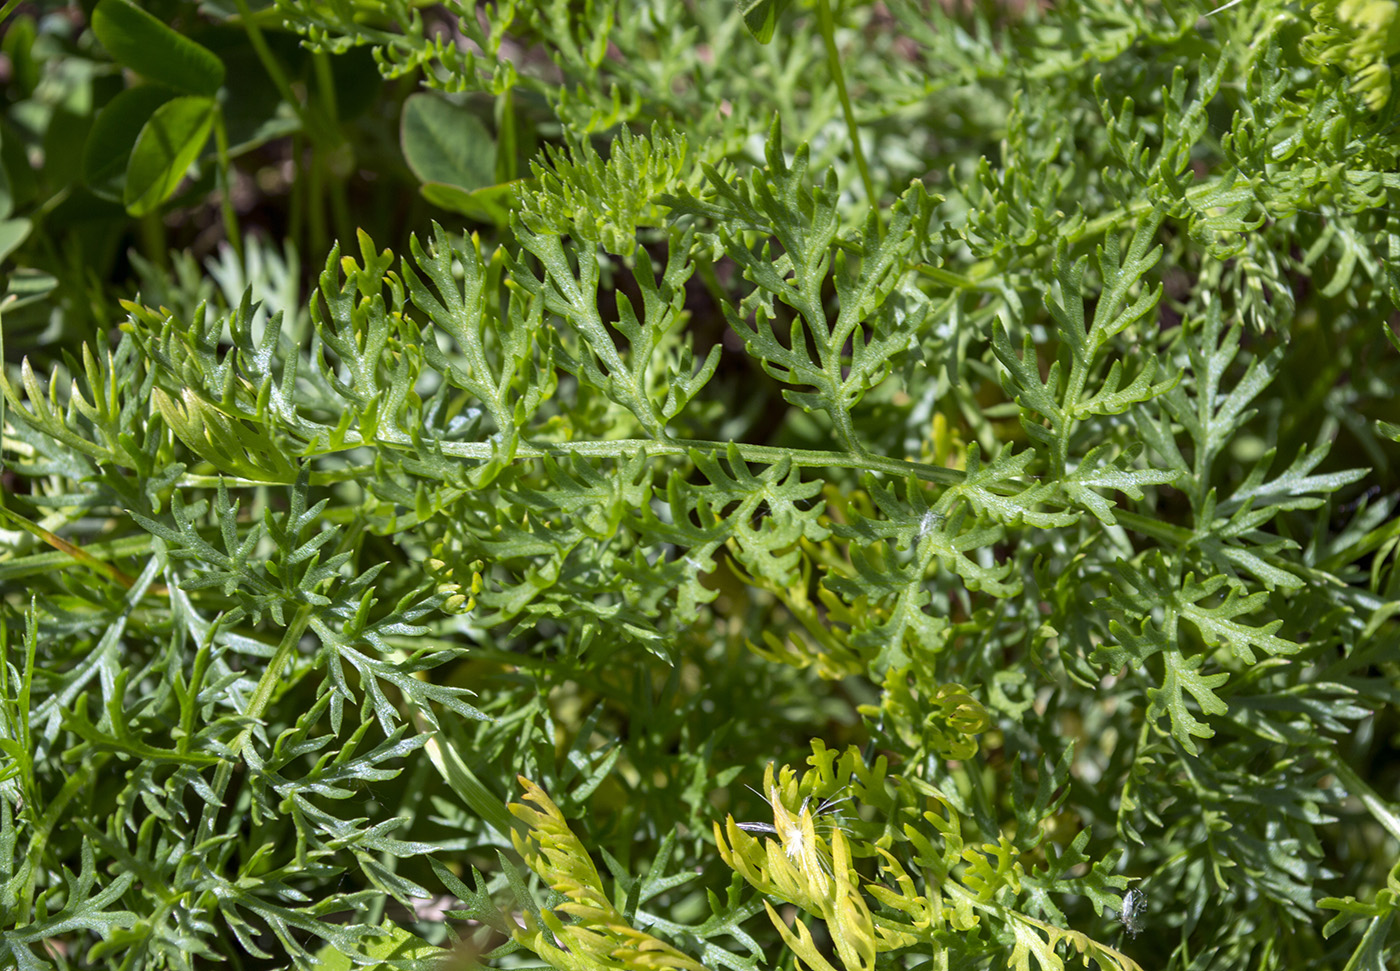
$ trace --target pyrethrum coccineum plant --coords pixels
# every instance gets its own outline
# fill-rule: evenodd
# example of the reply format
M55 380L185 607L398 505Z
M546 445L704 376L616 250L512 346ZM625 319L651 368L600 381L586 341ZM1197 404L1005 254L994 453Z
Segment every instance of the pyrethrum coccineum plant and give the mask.
M149 4L104 0L54 17L9 5L0 242L7 244L0 605L0 963L26 968L525 967L600 969L1386 968L1399 961L1400 819L1396 340L1388 326L1400 296L1394 1L1197 3L623 2ZM63 110L83 119L64 175ZM84 238L95 263L63 257Z

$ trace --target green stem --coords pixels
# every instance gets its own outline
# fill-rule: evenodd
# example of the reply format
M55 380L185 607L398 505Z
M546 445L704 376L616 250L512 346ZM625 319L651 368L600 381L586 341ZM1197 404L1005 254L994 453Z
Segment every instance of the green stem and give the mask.
M245 750L264 713L283 677L283 670L292 657L301 638L311 620L312 609L311 605L302 605L292 618L277 649L260 678L244 715L248 724L228 747L232 758L221 762L215 770L212 788L215 798L205 806L199 825L199 842L204 843L212 839L219 814L224 809L235 810L224 803L224 797L236 769L242 771L245 767L235 761ZM212 906L215 898L213 890L205 890L194 903L196 907ZM241 822L235 819L232 829L236 830Z
M54 551L19 556L0 563L0 582L51 572L71 565L74 559L68 552ZM104 561L149 554L153 545L152 536L143 533L107 542L84 545L81 550L93 561Z
M159 211L152 211L141 217L138 224L142 248L147 258L160 269L168 270L170 266L166 232L163 220Z
M852 144L853 156L866 191L868 204L876 215L877 233L880 227L878 201L874 183L862 147L859 130L849 95L834 34L834 22L828 0L818 0L817 5L819 24L825 46L830 71L835 83Z
M278 647L258 683L244 715L250 723L239 736L238 740L231 748L240 752L257 727L254 723L259 721L281 681L283 667L288 663L296 649L302 635L311 621L312 609L311 605L303 605L293 617Z
M1346 788L1349 794L1359 799L1373 818L1377 822L1396 840L1400 840L1400 816L1396 813L1395 808L1381 797L1341 758L1337 758L1331 762L1331 767Z
M354 236L354 227L346 192L344 174L348 168L342 162L344 155L349 153L349 148L339 134L338 104L335 91L335 82L328 55L316 52L311 59L319 90L321 115L317 120L325 123L319 143L319 155L326 159L325 175L327 192L335 234L339 240L348 240Z
M1156 540L1168 548L1179 549L1192 541L1195 535L1191 529L1172 525L1156 518L1121 509L1115 509L1113 515L1119 524L1140 534Z
M964 471L870 454L785 448L751 444L733 443L738 455L743 461L770 465L787 460L800 467L854 469L948 485L961 484L965 478ZM669 440L630 439L532 444L523 442L516 446L512 456L514 460L577 456L588 458L627 458L643 450L652 457L668 456L685 457L691 450L724 453L732 443L700 440ZM465 460L486 461L501 458L498 447L490 443L442 442L433 444L444 455ZM258 480L221 475L186 475L180 479L179 486L189 488L215 488L221 482L232 489L285 484L269 480ZM373 471L371 466L358 466L311 474L311 484L322 485L360 479ZM374 443L382 447L400 448L412 445L407 439L381 438ZM370 443L348 436L340 451L358 448ZM319 454L334 454L329 450Z
M327 194L331 209L332 223L338 240L343 241L353 240L356 235L356 228L345 190L346 180L334 172L330 172Z
M248 725L229 746L230 753L236 758L244 751L282 679L283 670L293 655L302 635L310 623L312 610L311 605L303 605L292 618L277 649L260 678L244 715ZM212 788L217 799L207 810L201 823L203 840L213 836L213 824L236 766L232 759L220 763L216 770Z
M84 763L74 770L38 820L30 840L24 863L26 871L22 888L18 896L22 902L20 912L26 914L33 899L36 880L42 858L50 836L60 820L65 818L68 805L88 783L92 775L100 771L112 757L108 754L103 753Z
M214 129L216 145L219 181L222 189L220 208L226 236L241 266L243 262L243 248L240 229L232 201L232 173L226 127L221 109L214 112Z
M498 135L497 154L494 173L497 183L509 182L517 179L519 144L512 86L506 90L497 101L498 114L497 127Z
M304 199L307 211L309 242L309 252L316 254L327 252L329 245L325 214L324 195L325 163L323 153L317 150L313 142L309 171L307 177L307 190Z
M331 69L329 58L324 52L315 52L312 56L313 69L315 73L324 112L327 119L334 125L338 124L338 106L333 75Z
M417 814L429 781L428 773L433 769L431 760L414 759L410 776L404 785L404 790L407 794L396 814L404 830L409 830ZM375 927L382 923L390 894L382 892L370 903L365 922ZM391 850L386 849L381 852L379 863L384 871L391 874L396 872L401 857Z
M304 247L302 253L314 253L309 244L309 240L302 238L305 231L305 188L302 179L296 175L300 162L305 150L304 137L300 132L292 134L291 145L291 155L293 171L288 202L289 217L288 236L295 245Z
M985 260L971 266L968 272L960 274L940 267L935 267L922 263L909 263L915 271L937 283L957 289L989 293L999 293L1001 288L994 282L984 282L980 277L990 274L994 269L990 261Z
M1005 266L999 266L989 260L982 260L961 274L946 269L912 261L907 264L914 270L937 283L957 289L999 293L999 286L982 282L1005 271ZM1137 201L1107 214L1085 222L1069 241L1074 242L1095 238L1125 224L1131 223L1155 208L1155 199ZM1354 185L1360 185L1368 179L1379 179L1386 188L1400 188L1400 174L1354 170L1347 172L1344 177ZM1217 191L1225 177L1217 177L1189 186L1186 191L1186 199L1197 201ZM1217 201L1218 205L1226 206L1244 201L1250 197L1251 190L1247 184Z
M71 183L65 185L58 189L41 204L29 213L29 217L37 223L68 199L73 191L74 187Z
M297 116L303 130L314 138L314 134L310 129L304 107L295 95L287 78L267 44L246 0L233 0L240 14L240 21L252 47L280 95Z

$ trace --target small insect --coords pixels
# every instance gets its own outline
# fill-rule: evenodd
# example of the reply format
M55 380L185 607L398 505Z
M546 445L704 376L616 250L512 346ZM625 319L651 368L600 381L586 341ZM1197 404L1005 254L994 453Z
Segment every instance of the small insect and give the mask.
M946 517L936 512L932 509L928 509L922 514L915 536L915 541L920 541L935 530L942 527L946 521Z
M1119 920L1130 935L1136 937L1142 929L1142 919L1146 904L1146 896L1141 890L1131 889L1124 895L1122 909L1117 916Z
M833 808L847 798L828 798L812 810L810 797L805 798L799 810L794 814L785 807L780 799L778 786L771 786L768 797L758 793L773 809L775 823L749 822L737 823L739 828L749 832L767 833L776 836L787 858L819 885L824 885L826 876L830 873L830 862L823 854L823 850L816 832L815 823L819 817L832 815Z
M1230 0L1207 12L1204 16L1209 17L1231 8L1243 1L1241 0Z

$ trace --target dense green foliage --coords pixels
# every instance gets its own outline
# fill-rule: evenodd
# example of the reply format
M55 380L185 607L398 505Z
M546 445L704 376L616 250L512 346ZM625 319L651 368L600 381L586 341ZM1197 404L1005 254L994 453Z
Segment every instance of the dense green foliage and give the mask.
M835 0L503 0L493 3L104 0L50 9L8 2L0 46L0 256L4 272L0 542L0 966L79 968L550 966L561 969L1370 968L1400 967L1400 581L1399 340L1386 322L1400 303L1400 149L1389 72L1400 43L1394 0L1034 4Z

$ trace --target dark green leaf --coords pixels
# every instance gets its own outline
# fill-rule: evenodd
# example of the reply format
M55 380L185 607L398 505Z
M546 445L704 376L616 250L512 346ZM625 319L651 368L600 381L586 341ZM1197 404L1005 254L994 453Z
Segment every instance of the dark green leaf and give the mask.
M502 227L508 224L518 190L518 183L491 185L469 191L457 185L440 182L426 182L420 186L420 192L428 202L443 209L458 213L479 222Z
M15 249L19 247L28 236L32 228L32 221L26 218L0 220L0 261L4 261Z
M89 132L82 154L83 180L95 194L113 201L122 201L124 192L126 171L133 149L144 128L157 110L176 96L173 90L157 85L141 85L121 92L101 110Z
M739 0L745 25L752 35L759 43L766 44L772 39L779 18L792 0Z
M128 0L101 0L93 12L93 30L114 59L147 78L189 95L212 98L224 82L224 67L217 57L206 48L173 29Z
M491 186L494 182L496 146L492 137L475 113L468 108L456 105L435 94L421 93L410 97L404 105L400 134L402 150L410 168L422 183L440 183L469 192Z
M142 129L131 152L122 198L129 213L139 216L154 211L173 194L208 140L217 107L212 99L201 97L180 97L166 103L157 109Z

